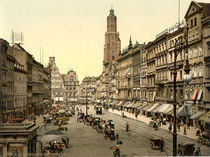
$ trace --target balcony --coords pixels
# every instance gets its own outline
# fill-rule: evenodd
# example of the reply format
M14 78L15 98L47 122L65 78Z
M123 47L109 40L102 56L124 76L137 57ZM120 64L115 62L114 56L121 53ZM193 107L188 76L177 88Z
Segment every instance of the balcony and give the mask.
M177 61L176 64L176 69L183 67L183 61ZM167 69L173 70L174 68L174 63L169 63L167 67L169 68Z
M155 81L156 85L162 85L166 83L166 81L162 80L157 80Z

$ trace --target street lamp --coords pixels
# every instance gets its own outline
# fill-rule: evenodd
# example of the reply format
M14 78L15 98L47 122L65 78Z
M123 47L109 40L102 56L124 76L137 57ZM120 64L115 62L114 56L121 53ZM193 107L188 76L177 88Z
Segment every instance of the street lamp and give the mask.
M177 39L175 39L175 43L174 56L174 73L173 71L174 77L174 107L173 111L174 115L174 119L173 136L173 156L177 156L177 135L176 124L177 120L176 113L176 85L177 69L176 65L177 57L179 52L182 52L182 49L185 48L184 54L187 56L185 60L185 64L184 68L185 74L184 78L186 78L187 77L190 82L190 76L186 76L189 75L190 69L188 57L188 27L186 27L186 30L184 36L184 42L182 37L180 37Z

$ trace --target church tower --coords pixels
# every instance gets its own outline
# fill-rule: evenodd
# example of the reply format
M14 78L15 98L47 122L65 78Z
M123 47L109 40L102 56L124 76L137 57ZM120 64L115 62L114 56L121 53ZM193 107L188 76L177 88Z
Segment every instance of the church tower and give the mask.
M103 64L105 65L109 65L107 64L115 62L117 61L120 50L121 44L119 36L119 33L117 31L117 18L114 14L114 10L112 9L111 8L109 16L107 18L107 32L105 33L105 37L104 54L104 59Z

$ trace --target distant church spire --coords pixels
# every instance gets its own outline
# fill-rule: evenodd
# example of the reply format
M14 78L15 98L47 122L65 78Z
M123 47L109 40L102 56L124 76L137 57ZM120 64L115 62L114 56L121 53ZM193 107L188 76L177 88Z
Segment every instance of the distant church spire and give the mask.
M132 43L131 36L130 37L129 44L128 48L130 49L132 47Z

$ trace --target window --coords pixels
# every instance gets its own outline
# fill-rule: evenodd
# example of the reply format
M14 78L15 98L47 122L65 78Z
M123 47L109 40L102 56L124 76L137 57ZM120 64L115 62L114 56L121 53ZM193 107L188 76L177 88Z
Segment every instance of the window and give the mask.
M197 18L195 18L194 21L194 26L197 26Z
M191 29L193 26L193 20L191 20Z
M180 70L180 80L182 80L182 70Z
M203 76L203 68L201 64L199 71L199 76Z
M202 46L200 46L199 49L199 56L202 56Z
M190 49L189 58L193 58L193 49Z
M194 50L194 57L197 57L198 56L197 51L197 47L195 47Z

